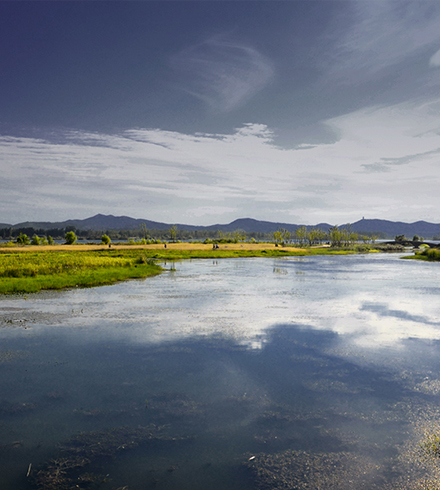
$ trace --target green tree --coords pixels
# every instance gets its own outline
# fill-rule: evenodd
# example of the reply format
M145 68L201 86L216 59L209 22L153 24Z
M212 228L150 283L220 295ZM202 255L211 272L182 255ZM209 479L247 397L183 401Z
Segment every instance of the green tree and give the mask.
M169 230L170 238L170 240L174 242L172 243L176 242L177 234L177 225L173 225Z
M38 235L34 234L32 238L31 243L33 245L40 245L40 237L39 239Z
M30 241L29 237L25 234L20 233L17 237L16 242L19 244L23 245L27 245L31 242Z
M47 239L48 240L48 244L50 245L54 245L54 241L52 237L52 236L49 235Z
M74 231L68 231L65 235L65 244L69 245L73 245L76 242L77 238L76 233L75 235Z
M318 228L313 227L310 231L310 232L306 233L306 237L309 242L310 247L311 246L315 244L319 243L324 240L326 235L324 231L319 228Z
M300 226L302 227L297 228L295 232L295 234L297 241L298 241L300 246L306 245L305 244L308 239L308 232L306 227L304 226Z
M290 232L284 229L281 228L272 234L276 245L280 244L280 245L284 247L288 241L289 241L291 236Z
M402 242L406 241L407 240L405 236L406 235L396 235L395 238L395 242L399 243Z
M246 238L246 234L243 230L237 229L232 234L232 241L235 243L237 243L245 240Z
M337 224L329 229L329 236L330 242L332 247L339 247L342 245L343 235Z
M104 234L103 236L102 234L101 240L102 244L106 245L110 245L111 241L110 237L106 234Z

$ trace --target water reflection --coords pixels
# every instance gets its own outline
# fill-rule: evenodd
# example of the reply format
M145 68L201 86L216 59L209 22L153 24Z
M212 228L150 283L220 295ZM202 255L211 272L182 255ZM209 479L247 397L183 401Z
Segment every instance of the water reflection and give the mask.
M439 308L437 304L438 264L422 264L399 260L392 256L355 256L351 257L315 257L299 260L238 259L176 263L173 272L143 281L133 281L109 287L33 295L26 298L2 298L1 305L0 392L0 458L7 464L0 478L0 489L32 488L26 476L28 470L36 488L93 488L114 489L127 486L131 489L178 489L333 488L402 488L434 471L436 466L423 467L415 463L414 454L426 425L433 427L440 419Z
M298 260L241 259L217 261L191 261L173 264L173 271L158 277L90 290L76 290L60 293L44 293L23 299L1 299L3 326L41 329L55 325L92 329L91 335L105 329L106 336L121 337L126 341L141 342L160 342L197 335L213 335L231 338L240 343L258 345L272 325L302 323L316 329L330 329L342 334L348 334L354 342L375 347L379 343L395 343L410 337L439 338L438 278L439 264L423 264L400 260L395 256L314 257ZM14 328L2 328L0 333L3 338L14 334Z

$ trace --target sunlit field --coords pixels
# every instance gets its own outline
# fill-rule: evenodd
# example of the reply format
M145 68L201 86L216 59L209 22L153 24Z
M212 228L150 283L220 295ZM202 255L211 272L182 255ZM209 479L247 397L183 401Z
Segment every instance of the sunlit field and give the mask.
M24 293L35 292L45 289L60 289L68 287L88 287L120 281L133 278L140 278L159 273L161 268L142 254L135 250L130 253L122 253L115 251L74 251L70 250L62 251L49 251L35 252L31 250L25 252L0 254L0 293Z

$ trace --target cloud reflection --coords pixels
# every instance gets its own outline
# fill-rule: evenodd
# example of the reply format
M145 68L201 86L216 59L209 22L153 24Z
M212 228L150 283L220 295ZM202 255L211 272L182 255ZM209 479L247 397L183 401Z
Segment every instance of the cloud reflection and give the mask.
M177 271L142 281L132 281L108 287L35 295L27 300L5 298L1 300L3 325L34 328L72 327L91 329L99 338L104 332L107 338L117 338L125 342L156 343L201 336L232 339L236 342L254 348L261 348L274 327L283 325L333 331L354 344L369 348L397 345L404 340L412 338L440 339L440 311L436 301L438 268L434 264L430 267L389 256L317 257L284 260L248 259L184 262L177 265ZM20 329L4 328L0 331L1 336L17 335ZM413 279L417 273L422 287L414 288Z

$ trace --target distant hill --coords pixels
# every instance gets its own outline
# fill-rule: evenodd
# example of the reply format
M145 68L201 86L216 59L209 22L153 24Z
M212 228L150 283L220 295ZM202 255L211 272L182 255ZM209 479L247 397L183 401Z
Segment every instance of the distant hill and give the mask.
M261 221L249 218L244 218L242 219L238 219L228 224L222 225L223 224L218 224L205 227L205 229L215 230L219 230L227 232L233 231L239 229L249 233L252 232L271 233L281 228L288 230L290 232L295 232L296 229L303 225L275 222ZM322 223L315 226L327 231L332 226L326 223ZM307 228L312 228L312 226L307 226Z
M132 230L140 228L140 227L143 222L148 229L167 229L173 225L142 219L137 219L125 216L118 216L98 214L96 216L81 220L68 220L61 222L24 222L14 225L14 228L19 228L30 227L43 229L60 228L65 228L69 226L72 226L79 230L95 230L99 231L110 230Z
M109 230L132 230L139 229L144 223L147 229L166 230L175 224L165 223L142 219L137 219L125 216L118 216L98 214L92 217L81 220L68 220L60 222L25 222L12 225L0 224L0 228L20 228L31 227L46 230L56 228L63 229L70 226L80 230L104 231ZM353 231L369 233L377 232L385 234L391 239L398 235L404 235L408 238L418 235L425 238L429 238L440 235L440 225L423 221L412 223L395 222L386 220L372 219L362 219L350 225ZM241 218L227 224L217 224L206 226L199 226L183 224L177 224L177 228L190 231L197 230L220 230L224 232L229 232L240 229L248 233L254 232L271 233L280 228L293 232L302 225L288 223L261 221L249 218ZM320 223L314 226L326 231L333 225L326 223ZM307 226L308 230L313 226Z
M424 221L418 221L413 223L395 222L386 220L370 219L363 219L350 225L352 229L357 232L382 232L387 234L390 238L394 238L397 235L405 235L406 237L411 239L415 235L426 238L429 238L440 235L440 224L429 223Z

